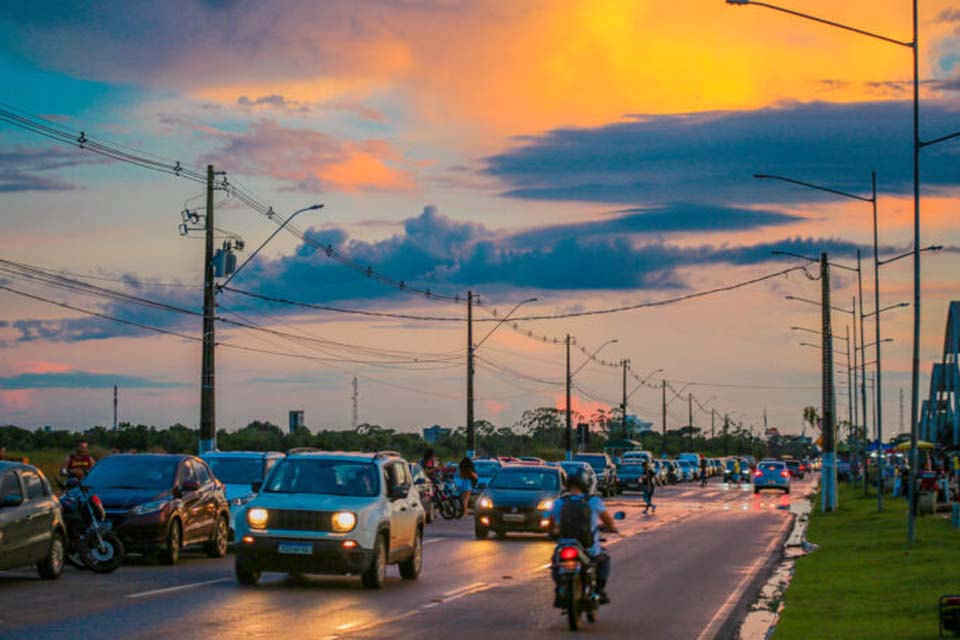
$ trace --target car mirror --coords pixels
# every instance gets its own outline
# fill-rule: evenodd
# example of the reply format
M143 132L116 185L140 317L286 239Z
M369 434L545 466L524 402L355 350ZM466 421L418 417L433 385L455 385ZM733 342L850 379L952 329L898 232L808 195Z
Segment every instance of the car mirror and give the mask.
M181 493L193 492L198 491L200 487L198 483L194 481L187 481L180 484L180 489Z
M390 485L388 492L388 497L391 499L401 499L406 497L410 489L405 485L399 484L397 485Z
M23 500L22 496L15 494L9 494L4 496L0 502L0 507L14 507L22 505Z
M254 481L251 485L251 489L253 493L258 493L260 490L262 486L262 481Z
M616 520L623 520L627 517L624 511L618 511L613 515L613 519Z

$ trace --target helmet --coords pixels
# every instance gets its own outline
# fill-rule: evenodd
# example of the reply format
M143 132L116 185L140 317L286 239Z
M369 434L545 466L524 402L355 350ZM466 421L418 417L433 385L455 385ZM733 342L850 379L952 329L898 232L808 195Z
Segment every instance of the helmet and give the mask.
M585 469L581 467L569 474L568 474L566 482L568 490L577 487L584 493L589 493L590 489L590 483Z

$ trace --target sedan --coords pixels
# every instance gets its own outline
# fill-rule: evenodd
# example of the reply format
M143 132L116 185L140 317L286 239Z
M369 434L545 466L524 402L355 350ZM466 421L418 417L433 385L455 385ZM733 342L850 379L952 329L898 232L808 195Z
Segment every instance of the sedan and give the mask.
M477 501L475 512L475 534L477 539L486 539L491 529L501 539L509 531L548 534L550 515L554 502L563 492L565 476L563 469L549 466L509 465L500 471Z
M128 550L143 553L157 553L164 564L177 564L182 547L193 544L202 544L209 557L224 557L229 543L229 509L222 484L215 478L206 463L194 456L167 454L117 454L105 458L97 464L86 478L84 484L100 497L112 525Z
M618 474L618 488L622 491L628 490L633 491L641 491L645 469L644 464L636 463L626 462L619 467Z
M62 572L65 548L65 530L60 506L43 474L33 466L17 463L0 461L0 570L4 570L33 565L42 579L58 579Z
M785 494L790 494L790 480L791 474L784 462L773 460L764 460L759 463L757 469L754 473L754 493L758 493L762 489L766 489L770 488L783 490Z
M796 478L801 480L805 477L805 472L802 464L800 461L793 459L789 459L784 461L790 473L792 478Z

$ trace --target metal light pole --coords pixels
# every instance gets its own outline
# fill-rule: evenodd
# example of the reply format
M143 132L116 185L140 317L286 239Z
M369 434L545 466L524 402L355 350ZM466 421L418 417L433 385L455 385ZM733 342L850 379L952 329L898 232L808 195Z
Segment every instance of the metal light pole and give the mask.
M571 371L571 337L568 333L566 337L566 430L565 443L566 451L565 456L567 460L571 460L573 456L572 447L572 418L571 395L572 381L574 376L588 364L602 349L611 344L617 343L619 339L611 339L604 343L593 352L575 371Z

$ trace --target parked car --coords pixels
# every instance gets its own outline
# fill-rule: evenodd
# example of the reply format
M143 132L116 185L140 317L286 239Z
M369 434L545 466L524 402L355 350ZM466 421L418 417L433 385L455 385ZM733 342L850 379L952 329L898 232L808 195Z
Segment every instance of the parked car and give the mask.
M618 488L620 492L627 491L640 491L642 487L643 476L645 471L644 465L639 462L626 462L621 465L618 470Z
M497 474L478 500L475 512L475 536L479 539L486 539L491 530L501 539L509 531L549 534L549 516L555 500L564 492L565 474L562 468L539 465L512 465L504 468Z
M598 488L598 483L596 474L591 465L586 462L571 460L573 461L561 461L550 463L553 466L559 467L563 469L566 475L570 475L574 472L583 469L588 480L589 486L588 495L596 495Z
M786 463L787 468L790 473L792 478L803 479L805 474L802 464L800 461L793 459L784 460L785 465Z
M787 467L786 463L776 460L763 460L758 464L757 469L754 473L754 492L757 493L762 489L767 489L771 488L783 490L785 494L790 494L790 480L791 474Z
M232 541L235 528L235 518L238 511L253 498L268 473L276 462L284 457L283 453L273 452L233 451L225 452L218 451L204 454L199 457L208 464L216 479L223 483L230 510L229 526Z
M425 522L428 524L432 523L438 514L433 483L430 481L421 465L417 463L410 463L410 470L414 485L417 489L420 498L420 502L424 510L425 518Z
M597 476L598 488L599 495L606 497L614 495L617 489L617 471L616 466L608 454L604 453L579 453L574 455L574 460L589 463L593 468Z
M625 464L629 462L639 463L641 464L645 461L652 461L653 457L652 453L648 451L638 450L636 451L628 451L622 454L622 463Z
M246 505L238 520L235 572L239 583L250 586L257 585L263 571L360 575L364 588L380 588L385 582L387 564L398 564L402 579L417 579L422 567L425 514L407 462L395 452L363 453L311 452L288 456L276 465L256 497Z
M224 557L228 548L230 510L222 483L217 480L206 463L196 456L173 454L115 454L100 460L83 481L100 498L115 532L119 535L127 551L158 554L163 564L177 564L183 547L201 543L209 557Z
M674 484L682 481L682 471L678 463L673 460L662 459L658 462L663 466L665 475L665 484Z
M42 579L54 580L60 577L64 564L66 534L60 506L47 481L40 470L30 465L12 462L0 461L0 571L33 565Z
M699 472L701 457L700 453L685 452L681 453L677 456L677 461L686 461L691 463L693 467L697 469L697 474Z
M695 467L693 461L685 459L679 459L675 461L679 467L681 476L681 481L686 482L690 482L697 478L699 471L698 467Z

